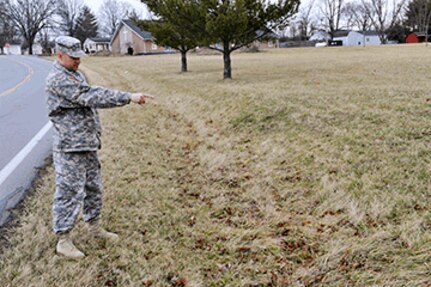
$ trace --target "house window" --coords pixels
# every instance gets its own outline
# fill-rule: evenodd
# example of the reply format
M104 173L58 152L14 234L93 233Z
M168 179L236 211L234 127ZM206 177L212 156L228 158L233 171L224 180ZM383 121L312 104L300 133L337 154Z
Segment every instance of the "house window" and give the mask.
M122 39L123 43L128 43L132 42L130 40L130 34L128 30L123 30L122 33Z
M157 50L158 48L157 43L156 45L153 41L152 46L152 50Z
M366 38L366 41L369 42L370 42L370 38Z

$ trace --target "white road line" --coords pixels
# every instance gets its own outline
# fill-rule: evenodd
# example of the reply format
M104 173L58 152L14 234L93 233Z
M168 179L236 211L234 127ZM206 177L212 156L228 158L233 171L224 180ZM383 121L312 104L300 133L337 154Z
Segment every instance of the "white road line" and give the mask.
M51 122L48 122L27 144L0 172L0 185L2 184L15 169L25 158L31 151L42 139L49 130L51 128L52 124Z

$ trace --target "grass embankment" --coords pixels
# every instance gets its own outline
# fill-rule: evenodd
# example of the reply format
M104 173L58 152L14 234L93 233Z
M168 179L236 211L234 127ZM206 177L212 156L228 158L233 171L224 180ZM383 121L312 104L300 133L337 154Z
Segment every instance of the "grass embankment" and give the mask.
M222 81L222 60L220 56L189 56L190 73L179 74L179 55L108 58L85 58L82 65L92 83L132 91L147 91L159 97L144 107L133 106L101 112L104 136L101 154L105 192L103 218L106 226L119 233L122 239L117 245L91 239L81 221L73 234L77 246L87 253L87 257L78 263L65 260L54 255L55 238L50 229L52 195L54 188L52 167L39 182L34 195L28 200L19 224L9 236L10 243L0 266L1 286L345 286L431 286L430 140L431 48L420 46L392 46L388 47L304 49L279 50L255 54L237 54L233 56L233 81Z

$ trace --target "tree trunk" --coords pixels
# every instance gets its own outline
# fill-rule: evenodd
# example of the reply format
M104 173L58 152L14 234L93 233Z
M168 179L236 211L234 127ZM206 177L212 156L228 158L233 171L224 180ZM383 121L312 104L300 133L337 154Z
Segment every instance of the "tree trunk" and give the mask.
M378 32L380 40L382 45L384 45L388 42L386 42L386 38L384 32L385 31L379 30Z
M182 50L181 53L181 72L186 72L188 71L187 62L187 51Z
M431 13L430 11L427 17L426 24L425 33L425 37L426 47L428 47L428 34L430 21Z
M29 48L28 46L29 51L29 55L33 55L33 47L34 37L33 39L29 38L28 41Z
M224 43L224 49L223 53L224 59L224 79L232 79L231 66L231 58L230 56L231 52L229 48L229 43Z

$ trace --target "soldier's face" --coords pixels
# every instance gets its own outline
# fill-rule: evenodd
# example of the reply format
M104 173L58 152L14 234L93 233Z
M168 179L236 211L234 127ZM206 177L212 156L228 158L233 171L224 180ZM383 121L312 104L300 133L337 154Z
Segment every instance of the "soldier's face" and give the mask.
M68 55L64 53L60 52L58 54L58 59L61 65L67 69L69 70L76 71L77 71L80 64L80 58L75 58Z

